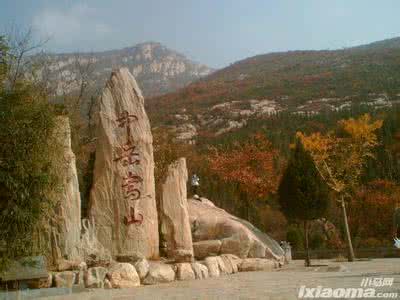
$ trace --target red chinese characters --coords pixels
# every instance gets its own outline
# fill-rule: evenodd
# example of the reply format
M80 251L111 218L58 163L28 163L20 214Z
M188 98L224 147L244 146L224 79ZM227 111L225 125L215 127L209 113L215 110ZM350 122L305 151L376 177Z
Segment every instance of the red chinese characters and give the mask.
M117 118L118 127L123 128L125 127L134 121L136 121L139 119L134 115L130 114L126 111L123 111L123 112L119 118Z
M124 198L128 201L129 215L124 217L124 224L127 226L134 224L140 225L143 221L143 215L139 213L136 208L137 201L140 201L141 195L140 185L143 183L143 179L132 171L133 166L140 165L139 153L136 151L136 147L131 140L130 131L131 122L139 120L138 118L126 111L124 111L116 120L119 128L126 128L127 143L120 147L117 151L118 154L114 160L114 162L120 163L127 171L126 176L123 177L121 186Z
M128 176L124 177L122 187L124 191L124 195L125 199L131 200L134 201L140 199L141 194L140 190L136 188L136 185L142 183L143 179L139 176L133 174L135 173L131 172L128 172Z
M139 213L136 217L135 210L135 208L131 207L130 208L130 215L126 217L124 217L124 224L128 226L129 225L134 224L138 224L140 225L143 221L143 215Z
M128 142L120 148L120 152L122 152L122 154L114 159L114 161L121 161L122 165L125 167L129 165L136 165L140 164L140 160L138 159L139 155L135 150L135 146L130 142Z

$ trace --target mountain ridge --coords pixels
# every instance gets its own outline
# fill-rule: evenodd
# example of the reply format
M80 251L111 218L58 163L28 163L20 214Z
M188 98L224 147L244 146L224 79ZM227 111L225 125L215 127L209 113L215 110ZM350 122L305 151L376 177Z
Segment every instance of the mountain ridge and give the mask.
M372 106L377 108L390 107L400 102L400 38L393 38L364 45L336 50L302 50L262 54L238 61L225 68L216 71L175 92L148 99L147 106L151 117L156 125L169 125L175 128L179 135L188 136L183 127L191 128L192 138L199 132L210 134L220 134L246 126L247 122L252 119L262 118L284 111L297 114L312 114L350 109L354 105Z
M211 73L214 70L205 65L192 61L182 54L165 46L158 42L144 42L135 45L118 49L93 52L45 53L44 58L46 62L46 70L42 70L42 74L46 73L47 79L53 86L58 96L64 93L72 93L80 87L70 83L80 76L79 69L84 69L90 65L90 71L89 78L95 87L99 89L103 87L113 68L127 67L137 80L145 96L153 96L162 94L176 90L198 79Z

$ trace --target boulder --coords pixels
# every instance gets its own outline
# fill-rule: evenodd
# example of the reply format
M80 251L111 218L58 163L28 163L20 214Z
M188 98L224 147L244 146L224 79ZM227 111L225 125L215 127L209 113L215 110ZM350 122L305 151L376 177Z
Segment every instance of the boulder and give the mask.
M216 259L218 264L220 275L223 275L230 274L234 271L226 265L225 266L225 261L219 256L217 256Z
M52 287L53 283L53 274L51 273L49 273L47 278L46 278L41 281L41 286L40 284L39 288L48 288Z
M171 282L175 280L175 273L171 265L169 265L161 263L151 263L150 266L149 271L146 277L143 281L143 284L148 285Z
M195 279L205 279L209 277L209 274L208 269L205 265L196 262L191 264L193 271L195 275Z
M233 254L241 258L254 257L267 257L279 261L284 261L284 252L277 242L248 222L232 215L228 213L224 210L210 204L208 199L199 200L188 199L188 207L192 232L193 245L195 257L200 259L206 256L215 255L219 247L218 255L225 254ZM221 241L221 246L217 241Z
M49 272L47 278L34 279L25 281L27 284L29 289L33 289L48 288L52 287L53 281L53 274Z
M90 198L89 217L95 222L98 239L103 246L110 251L112 256L133 256L149 258L159 258L159 245L158 222L155 194L154 167L152 137L150 124L144 108L144 100L140 90L134 78L126 67L112 72L110 79L106 85L99 103L99 110L96 123L97 135L96 156L94 169L93 182Z
M236 256L232 254L223 254L220 256L226 267L226 270L227 268L229 274L236 273L238 272L238 267L242 261L242 259L241 259Z
M147 275L149 271L149 266L150 268L149 262L145 259L141 259L137 261L136 261L134 265L135 268L139 276L140 280L143 280Z
M195 275L195 274L190 263L180 263L176 264L177 271L176 272L177 279L182 281L183 280L192 280L196 278Z
M276 266L276 262L272 260L268 259L254 258L246 258L248 259L243 259L241 263L239 265L239 270L240 272L253 271L272 271Z
M209 277L219 277L220 275L220 270L219 263L216 256L215 258L214 256L212 257L207 257L204 261L204 265L207 267L208 271Z
M71 260L59 259L57 262L57 270L61 272L62 271L82 270L85 270L87 267L86 263L84 261L78 260Z
M188 175L185 158L180 158L168 167L166 179L162 187L162 195L160 201L160 210L161 234L165 245L167 257L173 259L178 262L191 262L193 259L193 251L191 229L189 219L189 215L187 207L187 183Z
M85 273L84 278L85 287L90 288L103 288L104 286L104 279L106 278L107 272L108 272L106 268L102 267L93 267L88 269Z
M218 256L220 252L222 244L223 243L219 240L206 240L202 241L196 242L193 243L194 255L199 260L203 259L208 256Z
M60 288L72 288L75 282L75 273L71 271L63 271L65 272L55 273L54 276L54 281L55 287Z
M118 263L113 265L110 269L107 274L107 278L110 282L113 288L128 288L135 287L140 285L140 279L138 274L134 266L129 263Z

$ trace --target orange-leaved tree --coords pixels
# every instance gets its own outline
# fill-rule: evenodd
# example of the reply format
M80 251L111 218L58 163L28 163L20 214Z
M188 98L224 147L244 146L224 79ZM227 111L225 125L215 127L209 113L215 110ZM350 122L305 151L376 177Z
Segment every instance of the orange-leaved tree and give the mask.
M259 199L267 196L268 194L276 192L278 186L280 170L277 166L278 152L272 146L272 145L263 134L257 133L244 143L235 143L231 149L224 149L224 150L213 148L209 159L209 166L211 171L221 179L226 182L235 183L241 192L241 201L245 202L247 209L247 219L249 216L248 208L250 203L250 198Z
M352 118L339 121L337 130L322 134L318 132L309 135L305 135L299 132L297 136L301 139L306 150L310 151L318 170L328 185L336 194L341 205L343 214L343 219L345 227L349 253L349 261L354 261L354 254L347 217L346 206L346 199L350 198L355 187L359 184L361 176L368 159L374 157L373 149L378 145L378 140L376 132L382 125L382 120L373 121L369 114L365 114L356 119Z

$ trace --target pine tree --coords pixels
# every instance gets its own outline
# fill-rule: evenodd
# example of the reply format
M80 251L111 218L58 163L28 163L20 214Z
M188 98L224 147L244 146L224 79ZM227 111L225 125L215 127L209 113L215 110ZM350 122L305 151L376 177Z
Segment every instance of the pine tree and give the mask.
M309 221L322 217L326 210L328 205L328 189L325 183L321 177L310 154L304 148L300 140L297 140L295 148L292 153L287 167L282 177L278 191L280 205L283 212L289 220L295 220L302 221L304 226L304 235L305 239L304 243L306 251L306 258L305 262L306 266L310 266L310 261L308 241L309 233Z

